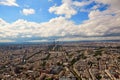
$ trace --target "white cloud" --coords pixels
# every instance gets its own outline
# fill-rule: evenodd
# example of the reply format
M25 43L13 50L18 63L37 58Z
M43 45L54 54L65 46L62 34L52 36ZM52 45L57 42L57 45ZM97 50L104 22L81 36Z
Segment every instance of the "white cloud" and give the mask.
M90 9L95 10L101 7L100 4L96 4L98 5L95 5Z
M48 2L53 2L53 0L48 0Z
M28 15L35 14L35 10L30 8L31 9L24 9L23 8L22 13L27 16Z
M88 1L83 1L81 2L77 1L73 1L72 3L74 6L81 7L88 5L93 2L92 1L92 0Z
M108 40L109 39L116 39L120 38L119 36L112 36L109 38L107 38L109 34L118 34L120 33L120 15L118 16L119 15L115 15L117 16L98 14L102 16L98 18L94 18L90 16L90 19L83 22L83 24L79 24L79 25L74 24L74 22L67 19L63 17L57 17L52 19L48 22L41 23L31 22L24 20L21 19L11 24L10 23L6 23L5 21L1 19L0 28L1 29L0 34L1 32L0 38L3 39L10 39L15 40L19 38L25 40L23 39L29 38L27 39L34 38L32 39L37 38L36 40L38 40L42 38L47 40L47 38L57 37L59 41L60 39L67 40L65 39L72 40L85 40L83 39L92 40L96 40L100 39L102 40L103 38ZM95 11L94 11L90 13L90 15L96 13ZM99 12L100 14L99 10L97 13ZM104 37L105 36L107 37Z
M64 2L61 6L53 6L49 8L49 12L52 13L52 12L58 15L65 15L66 18L70 18L71 16L76 14L78 12L73 8L72 8L70 4Z
M0 42L3 42L1 43L6 42L4 43L9 42L16 42L13 40L4 40L6 39L2 40L0 38Z
M97 3L98 3L102 4L100 3L105 4L111 6L109 8L113 9L117 8L115 9L120 9L120 3L119 5L120 1L120 0L93 0Z
M16 0L0 0L0 5L4 5L11 6L18 6L16 7L20 6L16 3Z
M2 19L0 17L0 26L4 26L3 27L7 25L8 23Z
M72 18L70 17L74 15L77 14L78 10L77 12L77 8L81 8L85 6L90 4L91 3L93 2L91 1L82 1L82 2L70 0L62 0L62 4L60 6L56 6L56 5L49 8L49 12L52 13L59 15L65 15L66 18Z
M95 8L91 9L88 15L89 19L82 22L84 23L80 24L75 24L72 20L68 19L72 17L71 16L76 14L77 12L77 11L73 6L73 2L72 4L71 0L63 0L62 2L63 4L59 6L52 6L49 10L50 12L54 12L56 14L61 16L54 18L53 18L47 22L39 23L34 22L30 22L25 20L20 19L12 23L7 23L5 20L1 19L0 20L0 39L4 40L2 39L9 40L7 39L13 40L17 40L18 38L23 39L23 40L27 38L29 42L29 39L33 39L35 41L47 40L47 38L51 38L56 37L58 41L59 40L119 40L120 38L120 11L118 7L116 6L118 3L114 4L109 2L100 2L99 0L95 0L98 2L96 2L98 6ZM106 10L101 11L97 8L99 7L102 7L98 3L107 4L109 5ZM78 4L77 2L78 7L90 4L90 2L88 3L80 4L81 2ZM25 15L33 14L34 13L29 13L29 10L27 10ZM63 16L61 15L65 15L65 17ZM33 12L35 13L34 10ZM27 41L26 39L25 41ZM75 6L75 3L74 4Z

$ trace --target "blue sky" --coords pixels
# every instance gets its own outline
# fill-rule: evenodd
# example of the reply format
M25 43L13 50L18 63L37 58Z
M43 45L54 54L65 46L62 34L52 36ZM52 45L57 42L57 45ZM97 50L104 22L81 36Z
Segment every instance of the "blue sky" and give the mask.
M120 30L120 14L120 7L118 3L120 2L119 0L113 0L115 1L107 0L0 0L0 42L35 42L48 41L53 38L60 41L70 41L89 40L119 40L120 38L120 34L119 36Z
M1 11L0 16L1 18L10 23L14 22L19 19L24 19L28 21L39 22L47 22L51 19L57 17L58 15L53 14L55 13L51 13L48 11L50 7L55 5L59 5L63 4L61 2L61 0L55 0L51 1L45 0L17 0L16 3L21 6L18 7L14 6L9 6L1 5L0 8ZM82 22L84 20L88 19L88 12L79 12L79 13L75 15L70 19L73 20L76 24L77 22L77 24ZM33 14L26 16L21 12L24 8L28 9L31 8L35 10L35 14ZM92 5L89 5L89 7L92 7ZM9 15L8 13L9 11Z
M50 6L54 5L54 3L48 3L48 1L46 0L17 0L18 5L21 5L19 7L13 6L6 6L2 5L0 6L0 10L2 10L0 14L0 17L9 22L13 22L19 19L24 19L30 21L39 22L50 21L48 20L55 16L56 15L49 14L48 10ZM27 9L31 8L34 9L36 13L31 15L26 16L21 13L21 11L25 8L29 8ZM9 11L9 15L8 13Z

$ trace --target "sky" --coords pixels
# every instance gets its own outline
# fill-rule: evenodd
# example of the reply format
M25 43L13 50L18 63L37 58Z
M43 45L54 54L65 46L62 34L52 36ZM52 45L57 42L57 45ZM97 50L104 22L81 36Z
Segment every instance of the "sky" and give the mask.
M44 42L49 41L54 39L58 41L86 41L91 40L89 41L100 40L120 40L120 0L0 0L0 42Z

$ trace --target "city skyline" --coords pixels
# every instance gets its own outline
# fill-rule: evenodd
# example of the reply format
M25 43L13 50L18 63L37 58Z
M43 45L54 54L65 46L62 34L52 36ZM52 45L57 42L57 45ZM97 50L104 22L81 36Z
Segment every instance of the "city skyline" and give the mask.
M0 0L0 42L39 42L48 41L52 39L55 39L59 41L82 41L86 40L90 41L95 40L120 40L120 4L119 6L120 1L118 0Z

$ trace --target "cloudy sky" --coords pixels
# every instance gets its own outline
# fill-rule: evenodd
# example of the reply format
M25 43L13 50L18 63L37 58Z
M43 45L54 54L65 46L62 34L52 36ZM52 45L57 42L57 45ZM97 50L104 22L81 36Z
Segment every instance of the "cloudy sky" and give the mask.
M120 40L120 0L0 0L0 42L34 42L49 41L53 39L55 39L61 41L77 41L82 40L80 41L87 40Z

